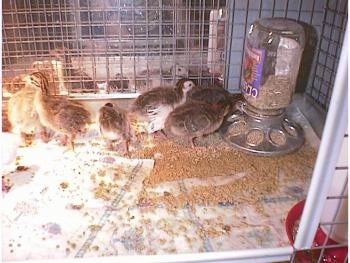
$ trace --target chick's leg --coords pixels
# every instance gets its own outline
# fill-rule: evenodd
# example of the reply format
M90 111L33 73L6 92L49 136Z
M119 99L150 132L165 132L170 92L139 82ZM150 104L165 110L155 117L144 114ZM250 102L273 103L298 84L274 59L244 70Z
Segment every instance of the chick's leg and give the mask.
M109 150L114 150L114 141L112 140L106 140L106 149Z
M154 139L155 138L162 138L164 139L168 138L168 137L164 130L162 129L158 131L155 131L153 134Z
M124 146L124 156L128 156L129 157L130 156L129 147L129 140L124 140L124 144L123 142Z
M63 146L67 146L68 150L73 150L74 152L74 143L75 135L65 135L60 138L60 144L58 145Z
M198 143L198 139L199 140L203 137L201 136L199 137L195 137L190 139L191 146L192 148L197 150L200 151L205 150L207 147L205 145L201 145L201 143Z
M68 136L66 135L64 135L60 137L59 141L59 145L62 146L66 146L68 141Z
M30 146L32 144L33 140L33 135L27 134L23 132L21 132L20 137L21 135L21 139L24 144L24 146Z
M196 137L192 137L194 138L190 138L191 147L194 148L196 148L195 141Z
M50 141L50 137L48 133L45 129L44 129L40 131L40 137L42 141L46 143Z
M75 150L74 146L75 134L70 135L72 136L68 136L68 138L69 146L68 144L69 149L73 150L74 151Z

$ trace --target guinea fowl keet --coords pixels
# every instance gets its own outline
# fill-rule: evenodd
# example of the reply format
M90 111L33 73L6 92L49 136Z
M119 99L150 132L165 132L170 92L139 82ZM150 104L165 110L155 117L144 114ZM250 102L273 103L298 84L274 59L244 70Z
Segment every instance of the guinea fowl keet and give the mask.
M160 131L164 128L164 123L168 115L177 107L185 103L188 93L195 85L193 81L187 78L183 78L178 81L174 87L162 87L154 88L140 95L135 100L131 105L129 112L132 120L138 124L143 123L144 124L143 131L149 134Z
M35 136L38 132L40 134L42 141L46 142L50 139L46 129L42 124L39 118L39 116L35 108L34 103L35 89L30 85L25 85L24 87L11 96L7 104L7 113L8 119L11 125L13 133L20 134L22 139L26 144L30 144L31 140L29 137Z
M74 151L74 141L77 135L85 132L91 122L91 113L83 107L80 103L71 101L64 97L54 96L50 96L47 90L48 82L45 76L40 72L35 72L27 76L27 80L36 90L34 101L35 108L38 113L41 122L44 126L49 128L58 134L63 135L62 144L71 147Z
M231 93L223 88L217 86L201 87L199 86L189 92L188 97L189 100L193 100L205 102L213 105L214 104L223 103L231 106L231 108L233 107L236 101L243 98L242 94L237 94Z
M213 133L220 127L222 123L224 118L229 110L229 106L226 104L209 104L205 102L197 101L189 101L184 104L178 107L172 112L170 113L165 122L165 127L164 129L167 135L175 137L184 139L188 139L192 147L195 147L195 139L199 137Z
M120 140L124 143L124 154L127 155L129 154L130 130L129 122L125 111L116 105L112 103L107 103L99 109L98 123L99 125L100 133L107 142L107 148L113 150L113 143Z

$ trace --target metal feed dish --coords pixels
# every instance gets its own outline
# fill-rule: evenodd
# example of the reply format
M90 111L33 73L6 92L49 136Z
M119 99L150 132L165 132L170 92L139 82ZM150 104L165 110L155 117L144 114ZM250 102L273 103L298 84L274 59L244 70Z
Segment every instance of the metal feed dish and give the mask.
M303 144L305 140L302 128L288 119L284 112L276 115L263 115L256 112L246 102L240 101L236 105L237 110L227 118L221 129L224 140L236 148L245 152L258 155L269 156L277 156L287 154L298 150Z

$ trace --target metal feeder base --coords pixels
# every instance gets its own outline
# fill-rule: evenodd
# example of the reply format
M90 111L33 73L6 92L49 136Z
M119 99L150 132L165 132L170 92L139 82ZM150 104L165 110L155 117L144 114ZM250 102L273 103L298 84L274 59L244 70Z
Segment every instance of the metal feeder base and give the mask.
M238 110L228 117L221 129L224 140L225 140L234 147L247 153L266 156L277 156L287 154L298 150L303 144L305 140L304 133L300 126L288 119L284 112L276 115L262 115L252 111L245 102L239 101L237 105Z

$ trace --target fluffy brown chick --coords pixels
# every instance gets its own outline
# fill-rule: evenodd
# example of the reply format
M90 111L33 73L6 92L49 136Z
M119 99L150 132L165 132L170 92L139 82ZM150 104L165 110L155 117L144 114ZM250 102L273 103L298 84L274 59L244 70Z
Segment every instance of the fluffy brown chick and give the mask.
M230 105L231 109L235 104L239 99L243 99L243 97L240 93L238 94L231 93L223 88L218 86L214 86L204 87L197 86L196 88L191 90L188 95L188 100L195 100L205 102L213 105L217 103Z
M35 108L34 103L35 89L30 85L25 85L25 87L13 94L9 100L7 104L8 110L7 112L9 121L11 123L12 131L13 133L20 134L22 139L26 144L30 144L31 140L29 140L31 136L35 136L35 134L40 133L41 139L45 142L49 141L49 137L46 128L42 124L39 118L39 116Z
M189 101L184 104L176 108L174 111L170 113L165 122L165 127L164 129L167 135L170 135L179 138L188 139L192 147L195 147L195 139L199 137L213 133L220 128L224 118L229 110L229 106L226 104L209 104L205 102L197 101Z
M108 149L114 150L113 143L117 141L122 141L124 145L124 155L129 155L130 130L130 126L127 117L126 112L115 104L111 103L107 103L99 109L98 122L101 136L106 140Z
M41 122L44 126L49 128L58 134L63 135L62 145L67 145L74 150L74 141L77 134L86 132L88 126L91 122L91 115L89 111L84 108L81 104L71 101L64 97L54 96L50 96L48 93L48 81L44 74L40 72L35 72L28 75L27 80L36 90L34 101L35 108L38 113Z
M164 127L164 123L167 117L172 110L186 102L187 94L195 85L193 81L187 78L179 79L174 88L170 87L157 87L143 93L136 98L133 102L131 106L129 111L131 118L139 122L145 123L145 130L148 134L153 133L157 131L161 131Z

